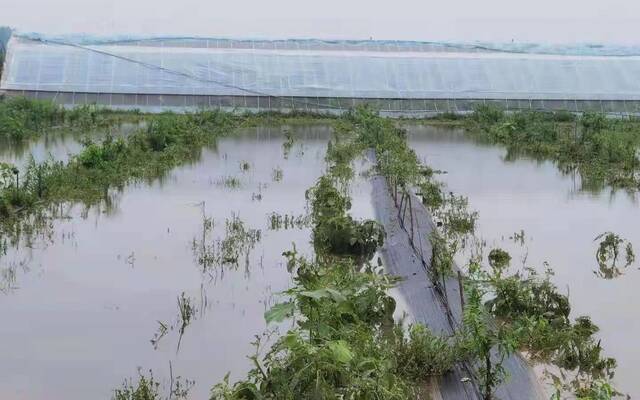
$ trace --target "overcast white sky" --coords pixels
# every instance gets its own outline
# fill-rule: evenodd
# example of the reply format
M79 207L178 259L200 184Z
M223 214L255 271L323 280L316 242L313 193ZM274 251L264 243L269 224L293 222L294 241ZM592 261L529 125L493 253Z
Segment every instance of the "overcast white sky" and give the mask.
M423 40L486 41L592 42L640 44L640 0L440 0L237 0L0 0L0 25L9 25L21 30L47 33L144 34L163 34L278 38L289 37L402 39Z

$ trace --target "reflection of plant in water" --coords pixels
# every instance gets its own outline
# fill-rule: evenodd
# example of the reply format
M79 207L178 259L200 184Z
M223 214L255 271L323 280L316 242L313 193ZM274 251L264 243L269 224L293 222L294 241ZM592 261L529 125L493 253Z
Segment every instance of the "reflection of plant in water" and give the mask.
M16 265L11 265L11 266L0 268L0 292L5 294L16 288L15 285L17 278Z
M278 230L299 229L303 229L310 226L311 222L311 217L306 214L295 215L291 214L281 214L274 212L268 215L269 227L270 230Z
M610 279L615 278L623 274L622 270L617 265L618 259L621 254L621 247L624 246L625 263L623 267L625 269L631 265L635 260L635 254L633 250L632 244L613 232L606 232L597 236L594 240L601 240L596 251L596 259L599 267L599 271L593 271L596 275L605 279Z
M5 293L11 291L17 287L18 275L20 271L24 273L29 271L27 260L15 262L11 261L7 267L2 265L6 256L11 248L17 249L24 248L33 248L36 246L46 246L52 243L54 239L53 224L52 222L54 218L60 218L66 215L66 211L56 207L49 207L51 208L38 210L27 217L22 219L9 218L4 220L0 219L0 291Z
M265 183L259 182L258 187L258 191L257 193L253 192L252 195L252 201L261 201L263 198L263 190L267 188L268 187L267 183Z

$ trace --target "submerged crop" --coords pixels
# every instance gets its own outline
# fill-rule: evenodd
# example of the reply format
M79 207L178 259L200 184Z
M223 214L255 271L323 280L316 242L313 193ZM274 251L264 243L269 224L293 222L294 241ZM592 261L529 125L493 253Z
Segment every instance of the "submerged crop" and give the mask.
M610 384L616 365L615 360L604 356L600 342L594 337L599 328L586 316L577 317L573 322L569 319L570 305L567 297L559 293L549 278L550 271L540 279L533 269L526 269L524 273L507 274L507 267L510 261L510 254L496 248L489 253L487 268L480 253L470 260L462 284L465 293L462 325L456 334L464 349L462 359L474 360L477 379L482 395L486 399L494 398L495 391L508 377L502 362L517 350L525 350L534 358L556 365L564 374L552 378L559 392L570 391L583 400L597 395L604 399L617 394ZM366 109L359 109L346 116L340 129L353 132L367 148L374 148L377 156L377 170L389 181L391 192L416 191L422 194L424 203L429 207L439 227L432 237L433 253L430 269L432 282L436 285L454 270L454 256L473 235L477 214L468 211L466 199L442 192L442 186L433 180L433 170L423 167L406 143L404 132ZM603 260L616 259L620 242L610 238L611 245L605 245L600 256ZM503 118L503 113L491 111L476 116L483 124L495 124ZM586 121L590 129L601 129L604 120Z
M589 190L600 190L604 185L634 191L640 190L640 124L637 119L627 118L620 119L608 118L601 114L587 113L579 117L566 113L549 113L522 111L511 113L506 113L499 109L487 106L481 106L466 120L470 133L490 142L506 146L508 153L506 158L512 158L521 154L541 159L549 159L555 162L562 171L567 172L577 171L581 175L583 188Z

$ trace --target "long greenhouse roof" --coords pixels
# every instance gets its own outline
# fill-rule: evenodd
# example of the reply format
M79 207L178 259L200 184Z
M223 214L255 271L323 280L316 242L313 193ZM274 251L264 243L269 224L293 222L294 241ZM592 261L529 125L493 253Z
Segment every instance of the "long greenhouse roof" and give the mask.
M519 99L640 100L640 58L638 49L594 46L567 46L468 44L380 41L266 40L244 40L205 38L127 38L45 37L37 35L14 35L9 42L0 89L24 91L139 94L301 97L388 99Z

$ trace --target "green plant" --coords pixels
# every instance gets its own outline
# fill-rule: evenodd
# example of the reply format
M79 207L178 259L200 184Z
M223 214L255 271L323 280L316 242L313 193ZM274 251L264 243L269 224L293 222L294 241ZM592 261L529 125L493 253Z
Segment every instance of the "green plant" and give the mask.
M282 145L283 149L283 157L285 160L288 159L291 150L295 142L295 140L293 136L290 131L288 129L284 131L285 136L285 140Z
M144 375L141 371L138 371L138 379L135 383L132 379L125 380L121 387L115 390L111 400L170 400L168 399L184 400L188 399L189 392L196 382L185 379L179 376L174 379L172 376L171 384L168 390L168 394L164 395L160 383L155 379L150 369L148 376Z
M508 325L501 322L496 323L492 322L489 314L483 303L483 299L490 290L485 284L487 277L476 260L472 260L469 266L469 276L464 285L466 300L463 315L463 336L466 349L472 357L478 360L478 370L482 395L485 400L492 400L496 389L507 377L507 372L503 365L505 360L518 349L518 331L513 329Z
M485 398L491 398L495 390L506 377L503 361L516 350L526 350L530 356L553 364L576 377L562 387L582 397L593 387L606 388L615 368L615 360L603 356L602 349L594 336L598 329L587 317L579 317L571 322L569 300L551 283L552 272L549 268L541 278L531 267L509 275L510 254L500 249L493 249L488 255L488 268L482 265L482 258L473 258L468 266L468 274L463 283L465 292L462 330L459 334L464 352L478 368L481 389ZM451 194L444 194L437 183L431 180L435 171L421 166L403 138L403 133L391 125L377 121L368 109L359 109L347 116L340 130L353 132L365 148L374 147L378 161L378 171L387 178L394 192L418 187L425 203L429 205L440 228L431 238L433 251L430 269L434 283L451 273L456 255L474 231L477 214L469 211L467 199ZM481 126L494 140L506 143L526 143L540 152L551 152L557 142L563 140L555 128L557 121L568 120L569 116L527 112L508 114L493 108L481 108L469 119L472 125ZM597 118L585 117L587 128L593 135L583 140L591 145L604 138L599 136L613 122ZM620 242L610 239L600 257L604 259L616 259ZM515 240L524 241L524 233L514 235ZM611 149L614 144L605 142L605 148ZM616 158L617 150L609 155ZM633 258L632 250L627 253Z
M395 333L391 336L396 340L393 344L393 351L396 357L397 373L416 382L423 382L432 376L440 376L451 370L456 362L463 358L464 352L457 338L449 340L434 334L423 325L415 324L408 327L408 335L405 334L404 329L401 325L395 325Z
M247 227L237 214L232 213L231 217L225 220L225 233L224 237L208 241L207 236L213 229L213 221L205 216L203 216L203 232L201 238L194 238L192 242L192 249L195 257L199 265L202 266L203 272L215 273L212 268L220 268L230 266L234 268L239 268L241 259L244 258L244 264L247 269L249 268L249 257L250 253L255 247L256 243L260 242L262 235L262 230Z
M610 232L606 232L597 236L594 241L600 240L596 254L596 260L598 264L599 270L593 272L599 276L606 279L611 279L622 275L622 271L617 264L619 256L622 251L621 247L624 246L625 262L623 268L629 267L635 260L635 255L632 244L616 234Z
M368 261L373 255L378 247L383 244L385 234L382 226L374 220L358 221L354 220L347 212L351 206L350 199L343 195L337 190L328 176L323 176L318 181L315 186L307 191L306 197L311 203L313 227L313 241L316 252L321 255L350 256L357 257Z
M601 190L605 184L615 189L622 188L634 191L640 188L638 171L640 167L639 153L640 147L640 126L635 120L607 118L604 114L585 113L579 118L567 113L551 113L522 111L506 114L493 108L479 107L467 121L468 132L483 140L507 146L507 160L523 155L531 156L537 159L552 159L563 173L579 173L584 190Z
M279 167L277 167L273 169L272 175L272 179L274 182L278 182L282 181L283 177L283 170Z

